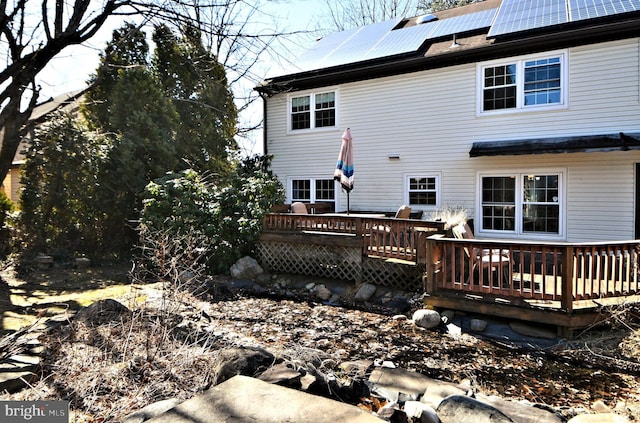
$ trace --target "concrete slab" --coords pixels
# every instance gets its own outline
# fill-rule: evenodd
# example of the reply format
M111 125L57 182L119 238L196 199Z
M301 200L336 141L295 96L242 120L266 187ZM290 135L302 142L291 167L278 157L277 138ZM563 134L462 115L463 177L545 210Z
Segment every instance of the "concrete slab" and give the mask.
M151 423L240 422L282 423L295 422L333 423L337 422L378 423L384 421L363 410L351 405L258 380L250 377L238 375L182 403L163 414L147 421Z

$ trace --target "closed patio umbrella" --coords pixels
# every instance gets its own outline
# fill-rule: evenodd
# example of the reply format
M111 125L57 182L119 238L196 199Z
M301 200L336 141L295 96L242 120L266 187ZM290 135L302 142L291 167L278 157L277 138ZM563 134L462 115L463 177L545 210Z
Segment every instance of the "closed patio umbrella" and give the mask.
M353 143L350 128L347 128L343 133L341 146L336 168L334 175L334 180L339 181L342 187L347 193L347 214L350 210L349 195L354 186L354 176L353 153Z

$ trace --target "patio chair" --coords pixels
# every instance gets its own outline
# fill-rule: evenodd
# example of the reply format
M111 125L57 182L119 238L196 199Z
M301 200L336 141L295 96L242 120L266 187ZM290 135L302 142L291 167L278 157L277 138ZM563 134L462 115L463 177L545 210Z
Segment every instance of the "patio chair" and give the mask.
M487 272L487 277L484 281L488 283L490 279L489 271L497 273L494 281L494 285L502 279L502 283L503 287L508 287L512 279L512 270L514 262L508 251L504 251L499 249L482 249L476 248L470 249L465 247L465 254L471 259L472 267L467 280L469 284L477 271ZM455 238L460 239L475 239L473 232L466 222L457 225L452 228L452 232ZM482 269L477 269L479 265Z
M397 211L395 215L395 218L400 219L409 219L411 214L411 207L407 205L402 205Z
M291 212L297 214L308 214L308 212L307 208L305 204L301 202L295 202L291 204Z

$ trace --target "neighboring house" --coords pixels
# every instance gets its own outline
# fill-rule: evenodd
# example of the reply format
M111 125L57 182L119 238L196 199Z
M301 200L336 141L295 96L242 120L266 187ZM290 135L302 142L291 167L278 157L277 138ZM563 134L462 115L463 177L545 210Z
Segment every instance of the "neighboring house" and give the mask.
M349 196L352 211L395 211L402 203L428 214L443 207L464 207L474 220L476 236L570 242L640 238L640 0L488 0L418 18L393 20L329 35L298 59L294 70L266 80L256 89L265 100L265 153L273 155L272 169L286 187L287 201L333 202L337 210L346 210L346 195L332 179L344 129L350 127L354 139L355 187Z
M12 167L2 183L1 189L11 201L18 204L21 186L20 182L21 172L21 167L25 159L25 151L29 144L29 140L33 137L36 128L46 122L53 112L60 110L72 113L77 112L84 90L67 93L47 100L41 103L36 106L28 123L28 134L22 141L12 163ZM0 131L0 140L2 134Z

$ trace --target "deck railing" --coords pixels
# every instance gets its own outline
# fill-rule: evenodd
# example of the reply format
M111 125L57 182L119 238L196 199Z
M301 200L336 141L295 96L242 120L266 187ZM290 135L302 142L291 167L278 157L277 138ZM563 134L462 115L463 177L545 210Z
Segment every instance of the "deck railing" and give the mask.
M552 243L527 241L523 242L511 241L445 238L439 235L427 238L427 292L434 293L440 290L456 291L460 293L489 295L515 302L527 300L559 301L561 308L570 312L574 301L581 300L624 296L640 293L638 259L640 241L596 243Z
M361 238L363 254L374 256L411 261L419 261L424 262L426 251L426 238L436 233L444 233L444 223L410 219L378 218L344 215L303 214L281 213L268 213L263 220L263 232L296 232L312 234L317 233L329 233L346 235Z

